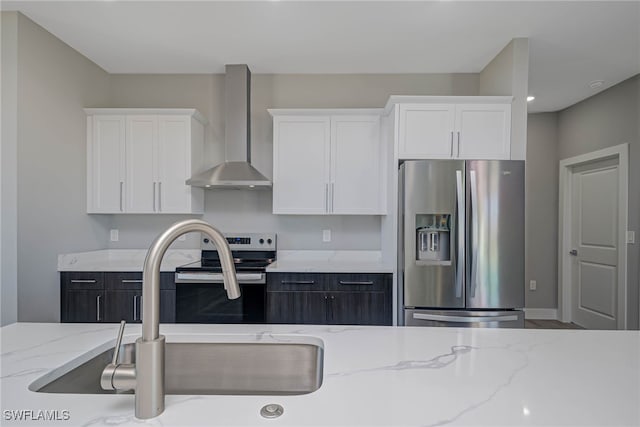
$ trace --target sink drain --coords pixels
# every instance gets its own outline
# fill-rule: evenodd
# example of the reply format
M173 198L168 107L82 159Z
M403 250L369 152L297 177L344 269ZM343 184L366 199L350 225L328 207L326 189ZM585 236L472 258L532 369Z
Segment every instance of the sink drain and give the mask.
M281 405L277 404L268 404L264 406L263 406L260 411L260 415L265 418L276 418L282 415L284 411L284 409Z

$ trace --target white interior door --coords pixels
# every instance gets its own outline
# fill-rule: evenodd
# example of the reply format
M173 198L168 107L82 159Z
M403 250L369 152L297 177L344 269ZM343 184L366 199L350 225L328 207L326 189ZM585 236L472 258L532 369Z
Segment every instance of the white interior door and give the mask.
M574 167L572 173L571 244L572 266L572 322L589 329L617 329L618 303L618 252L619 248L618 235L619 159L596 161L587 165Z

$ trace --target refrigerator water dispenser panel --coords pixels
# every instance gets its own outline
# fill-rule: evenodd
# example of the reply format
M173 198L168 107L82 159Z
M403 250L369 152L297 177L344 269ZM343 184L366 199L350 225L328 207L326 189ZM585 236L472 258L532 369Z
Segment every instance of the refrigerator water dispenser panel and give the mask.
M450 239L451 235L450 230L451 214L416 214L416 262L419 264L444 265L450 265L451 261L450 244Z

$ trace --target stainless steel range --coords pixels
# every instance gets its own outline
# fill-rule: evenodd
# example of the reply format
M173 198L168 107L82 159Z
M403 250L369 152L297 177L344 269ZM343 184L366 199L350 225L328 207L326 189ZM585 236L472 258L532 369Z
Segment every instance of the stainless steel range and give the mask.
M219 256L214 244L207 237L202 237L201 242L202 255L200 261L177 268L175 277L176 287L176 323L265 323L266 267L276 259L276 235L272 233L223 233L231 248L242 296L235 300L229 300L224 289Z

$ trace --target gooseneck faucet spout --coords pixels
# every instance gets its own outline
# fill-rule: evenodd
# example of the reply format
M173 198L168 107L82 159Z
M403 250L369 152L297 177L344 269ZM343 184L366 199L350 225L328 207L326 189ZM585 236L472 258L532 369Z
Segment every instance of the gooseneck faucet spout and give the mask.
M146 419L160 415L164 410L164 366L165 338L159 334L160 304L160 269L162 260L169 246L181 235L191 232L199 232L207 235L217 248L221 264L225 290L229 299L236 299L240 297L240 291L230 247L221 232L204 221L194 219L175 223L158 236L149 249L143 266L142 305L142 337L136 340L136 365L117 364L116 359L104 369L100 383L104 389L125 390L135 389L135 414L137 418Z

